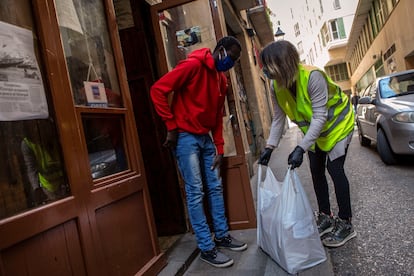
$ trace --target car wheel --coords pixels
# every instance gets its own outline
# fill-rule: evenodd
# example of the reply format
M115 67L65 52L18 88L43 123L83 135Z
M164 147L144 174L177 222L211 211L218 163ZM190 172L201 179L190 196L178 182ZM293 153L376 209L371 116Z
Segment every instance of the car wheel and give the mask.
M361 128L359 123L357 123L358 133L359 141L361 145L361 146L365 146L366 147L370 146L371 142L371 140L363 136L362 133Z
M392 165L397 163L396 157L391 148L383 130L380 128L377 133L377 149L381 158L384 163L388 165Z

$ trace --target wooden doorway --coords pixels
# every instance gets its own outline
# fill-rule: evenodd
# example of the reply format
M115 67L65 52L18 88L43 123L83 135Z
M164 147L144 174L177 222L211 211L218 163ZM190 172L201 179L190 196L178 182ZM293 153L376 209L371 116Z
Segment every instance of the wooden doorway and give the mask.
M174 160L169 150L163 147L162 143L165 136L164 124L155 112L149 95L150 87L155 82L156 69L153 65L156 54L151 24L150 7L144 0L126 0L114 2L116 11L118 5L130 5L132 13L133 25L124 26L118 22L118 26L129 86L134 112L135 120L145 166L145 171L152 203L158 236L170 236L185 233L187 228L184 203Z
M130 95L126 80L118 34L114 32L116 24L112 1L67 1L63 0L31 1L27 0L8 2L8 11L1 14L0 19L9 23L11 37L23 38L25 47L35 46L36 51L31 58L41 64L38 74L39 78L30 81L40 82L40 76L44 85L33 85L35 91L45 95L50 117L42 122L30 122L30 142L25 142L25 154L21 150L21 141L25 139L25 124L10 125L13 133L20 128L22 136L7 144L13 164L22 163L20 175L28 175L34 161L26 168L20 159L34 154L46 168L35 176L46 180L33 182L37 186L30 184L35 194L40 190L47 198L41 197L33 204L25 199L24 189L18 189L20 197L8 197L29 206L5 214L0 221L0 262L0 275L127 275L142 274L155 275L166 263L165 254L161 253L157 244L155 226L144 165L134 120ZM23 188L27 185L25 177L14 178L10 177L6 186L18 186ZM2 134L1 144L6 140ZM42 103L42 110L47 105Z
M204 47L214 49L218 39L223 36L219 15L220 11L216 1L202 0L172 0L151 6L151 12L156 44L158 72L160 76L170 70L181 60L185 58L193 50ZM250 182L242 137L240 129L238 112L236 106L236 95L231 83L235 83L235 73L231 71L228 75L230 85L226 102L226 112L223 118L225 145L225 156L222 173L226 208L230 229L243 229L256 227L256 220L253 200L250 186ZM187 39L187 29L198 35L197 43L190 43Z

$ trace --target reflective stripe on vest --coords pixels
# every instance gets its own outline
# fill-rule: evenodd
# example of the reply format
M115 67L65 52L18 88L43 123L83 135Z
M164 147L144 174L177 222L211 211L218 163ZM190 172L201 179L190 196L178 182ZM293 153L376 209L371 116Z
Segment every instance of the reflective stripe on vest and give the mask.
M282 89L278 88L274 80L274 89L278 103L281 108L290 119L292 121L297 124L305 135L309 128L313 113L312 108L312 103L307 89L311 72L317 70L322 73L328 84L327 115L327 121L323 127L319 137L316 141L317 146L324 151L329 151L334 147L336 143L345 138L354 128L354 113L352 109L347 95L322 71L313 67L311 68L303 65L299 65L299 70L296 85L296 99L288 89Z
M58 190L63 181L63 173L60 162L53 159L50 154L46 151L42 149L42 147L30 141L26 138L24 138L24 141L33 152L35 156L38 167L38 174L40 185L47 190L51 192Z

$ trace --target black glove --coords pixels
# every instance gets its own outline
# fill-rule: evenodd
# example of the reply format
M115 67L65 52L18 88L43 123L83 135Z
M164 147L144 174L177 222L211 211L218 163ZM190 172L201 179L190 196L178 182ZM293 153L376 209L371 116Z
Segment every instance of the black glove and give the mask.
M303 155L305 151L299 146L296 146L295 148L289 156L288 159L288 164L292 166L290 167L293 169L298 167L302 164L303 160Z
M177 142L178 134L176 129L172 130L167 132L167 136L165 141L163 145L164 147L171 148L175 148L177 144Z
M258 163L262 165L267 166L270 159L271 155L273 151L273 148L268 147L266 148L265 148L263 152L262 152L260 157Z

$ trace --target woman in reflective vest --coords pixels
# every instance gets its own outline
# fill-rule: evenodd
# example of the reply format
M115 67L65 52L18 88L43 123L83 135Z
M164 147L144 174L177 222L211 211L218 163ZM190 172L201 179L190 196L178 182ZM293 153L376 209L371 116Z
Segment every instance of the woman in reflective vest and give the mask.
M61 164L58 153L53 149L47 150L39 144L32 142L29 138L25 137L21 143L21 147L27 170L29 180L34 191L41 188L48 198L50 200L54 200L63 196L64 192L64 178Z
M288 163L292 169L300 166L303 161L303 155L307 150L315 193L317 198L319 211L316 218L318 229L324 245L328 247L338 247L355 237L356 233L351 222L352 215L348 180L344 170L344 165L348 147L351 141L354 127L354 114L348 96L342 92L341 88L330 79L323 70L300 64L299 55L294 45L287 41L282 40L271 43L264 48L260 56L263 66L263 74L272 80L271 90L274 113L271 129L267 144L259 159L259 164L267 165L273 150L279 144L285 125L286 115L303 131L304 137L288 157ZM327 169L333 181L339 210L337 218L333 216L330 206L328 184L324 170Z
M326 81L328 86L328 100L326 104L327 112L326 122L320 132L319 136L315 142L317 146L325 152L329 152L338 142L342 140L352 132L354 128L354 114L348 100L348 96L342 92L341 88L337 85L322 71L314 67L299 65L299 70L296 88L296 98L291 94L287 88L278 87L276 82L273 82L273 89L278 102L285 113L291 121L297 124L305 135L308 131L313 115L311 98L307 90L310 75L313 71L318 70L322 74ZM315 149L313 144L310 149Z

